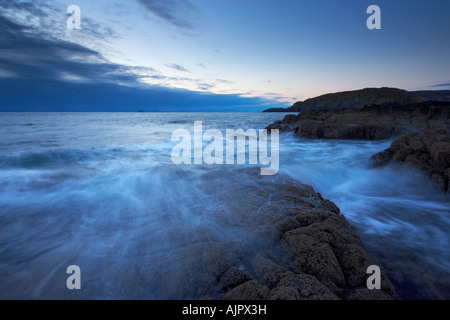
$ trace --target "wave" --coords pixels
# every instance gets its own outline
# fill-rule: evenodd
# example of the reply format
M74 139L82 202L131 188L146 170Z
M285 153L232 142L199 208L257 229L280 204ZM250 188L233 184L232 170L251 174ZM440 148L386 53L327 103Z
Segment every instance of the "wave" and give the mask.
M224 241L245 238L251 234L217 222L222 215L226 218L229 211L217 204L217 198L226 199L231 207L240 202L226 195L231 191L252 204L252 198L240 184L245 183L262 195L271 185L262 183L259 175L243 174L239 166L175 166L170 157L173 144L170 139L172 130L179 127L191 129L195 120L203 120L204 130L212 128L261 128L282 115L270 114L220 114L146 114L3 115L0 123L18 123L0 138L0 273L8 276L0 284L0 298L42 298L59 296L58 283L65 283L65 274L60 272L61 267L79 263L86 281L92 286L90 297L111 297L110 293L116 289L121 290L121 283L115 283L113 279L136 281L136 265L152 265L151 257L177 249L183 242L195 241L194 235ZM449 258L450 202L448 197L435 190L426 176L410 168L393 166L377 169L368 168L367 160L373 154L385 149L391 141L368 142L360 141L330 141L294 139L290 134L281 134L280 139L280 173L312 186L325 197L335 202L361 237L369 252L378 258L393 276L399 285L414 289L404 295L414 298L447 298ZM38 123L39 130L24 129L19 123ZM144 290L143 297L159 297L153 293ZM121 292L116 297L130 297L132 293ZM429 280L420 279L425 273Z

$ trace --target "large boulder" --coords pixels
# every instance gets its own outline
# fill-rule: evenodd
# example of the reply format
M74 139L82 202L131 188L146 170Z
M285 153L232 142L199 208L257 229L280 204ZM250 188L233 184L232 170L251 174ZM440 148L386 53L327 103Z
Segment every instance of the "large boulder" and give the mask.
M450 192L449 186L450 172L450 135L444 130L440 130L430 129L419 132L415 132L403 135L393 141L389 148L372 156L370 160L372 166L377 167L386 165L392 162L402 162L413 166L427 173L430 178L437 183L443 191Z

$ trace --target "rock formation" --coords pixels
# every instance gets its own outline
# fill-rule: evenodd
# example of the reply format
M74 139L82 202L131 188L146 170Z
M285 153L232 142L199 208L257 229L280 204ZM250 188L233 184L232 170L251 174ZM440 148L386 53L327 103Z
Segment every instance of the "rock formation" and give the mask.
M373 155L370 159L373 166L380 166L385 165L393 161L403 162L411 165L427 173L429 177L439 185L443 191L450 192L449 184L450 174L450 135L444 130L431 129L418 132L409 133L401 136L392 142L391 146L387 149L377 154Z
M303 110L330 110L353 109L358 109L375 104L379 105L391 103L405 104L418 103L423 101L425 99L417 94L403 90L394 88L367 88L361 90L332 93L323 95L303 101L296 102L292 107L286 109L276 108L266 110L265 112L299 112Z
M450 128L450 102L441 102L430 101L405 105L397 104L374 105L360 109L330 110L304 110L297 115L287 115L282 121L278 121L268 126L267 129L278 129L281 131L292 131L297 137L312 138L335 139L354 139L377 140L386 139L413 131L418 131L431 128L449 130Z
M239 179L240 188L225 189L205 210L209 225L216 225L217 229L200 225L194 230L175 225L173 232L180 241L173 250L147 256L141 265L147 266L138 271L143 288L155 288L155 297L166 299L212 299L255 300L278 299L282 300L351 299L393 299L396 293L383 271L381 290L369 290L366 285L367 277L366 270L369 265L381 265L368 255L363 243L334 203L324 199L309 186L301 184L286 176L260 177L256 189L254 178L245 176L258 173L251 170L241 170L239 174L230 175L230 179ZM216 173L211 172L212 182Z

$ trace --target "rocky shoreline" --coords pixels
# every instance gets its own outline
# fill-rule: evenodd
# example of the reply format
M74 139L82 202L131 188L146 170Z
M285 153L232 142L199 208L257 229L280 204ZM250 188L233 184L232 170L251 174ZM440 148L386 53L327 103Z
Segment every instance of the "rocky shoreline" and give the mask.
M391 162L402 162L413 166L425 172L432 180L436 182L443 191L449 192L450 162L450 102L446 101L428 101L404 105L396 103L391 103L355 109L325 110L303 110L297 115L288 115L282 120L269 125L266 129L277 129L283 132L292 132L295 137L313 139L338 139L383 140L397 137L389 149L375 155L369 155L371 165L377 167L389 164Z
M252 173L249 169L234 176L241 178L241 186L237 189L225 190L210 207L210 212L205 213L224 229L242 230L245 240L220 236L213 229L202 227L187 233L197 235L171 253L167 253L151 258L158 263L145 273L145 283L150 287L164 288L158 295L172 299L180 292L179 283L186 285L181 288L183 298L246 300L377 300L398 299L397 293L383 270L381 290L369 290L366 285L368 265L378 265L383 269L379 261L369 256L364 244L335 204L325 199L310 186L299 183L287 176L261 177L256 185L244 176ZM388 103L352 109L314 110L303 110L297 115L287 115L283 120L271 124L267 128L290 132L299 137L317 139L351 139L382 140L398 136L389 149L371 157L372 166L382 166L394 161L409 163L426 172L445 192L449 189L450 140L447 133L450 127L450 102L428 101L408 104ZM165 278L167 265L179 268L181 263L184 272L180 278ZM184 231L179 228L173 232L181 235ZM161 281L167 282L168 286L161 285Z
M366 283L368 276L366 272L369 265L377 265L383 268L378 261L368 255L363 243L334 203L325 199L310 186L301 184L288 176L260 177L256 188L253 181L256 170L240 170L231 179L240 179L242 185L236 189L226 190L206 209L208 217L224 230L239 230L240 237L225 235L209 227L199 226L192 230L177 225L170 230L182 240L174 250L147 257L141 265L149 267L137 272L142 284L148 288L159 288L154 297L171 299L188 299L277 300L339 300L394 299L397 294L383 270L380 290L368 290ZM135 287L131 292L139 295Z
M376 154L368 156L370 166L379 167L394 163L401 163L415 167L425 173L443 191L450 194L450 101L443 99L439 101L388 101L392 96L378 98L381 104L361 105L361 94L378 95L386 94L386 87L377 91L363 90L357 92L340 94L341 100L334 101L331 107L323 103L327 99L336 98L336 94L327 95L296 104L292 108L297 108L300 113L287 115L283 120L270 124L266 129L277 129L283 132L290 132L298 138L311 139L337 139L378 140L395 139L389 148ZM299 227L284 233L281 237L283 243L294 255L299 254L294 260L300 264L302 273L307 270L307 276L313 276L328 288L333 295L323 294L318 296L328 299L336 298L347 299L387 299L396 297L395 292L385 274L383 291L369 291L362 286L362 265L367 266L368 258L364 248L357 235L350 231L350 227L345 219L335 210L321 212L313 210L295 217L295 225ZM331 247L336 259L327 256L326 244L315 241L322 238L324 229L333 240L325 243ZM274 297L277 292L291 292L290 288L276 289L290 280L280 281L268 296ZM339 269L343 271L346 286L358 285L350 290L343 289L342 279L336 275ZM312 253L311 248L304 248L304 243L316 243L312 246L324 251ZM416 100L415 96L408 96L403 93L394 99ZM307 219L312 214L312 224L302 225L303 219ZM328 271L322 270L321 260L327 261ZM314 268L309 268L304 261L315 261ZM235 294L243 294L247 291L238 289ZM345 239L347 243L341 243L336 239ZM353 262L352 268L347 263L349 259ZM312 254L305 259L306 251ZM295 262L289 269L295 270ZM354 264L359 258L360 264ZM343 233L349 237L342 238Z

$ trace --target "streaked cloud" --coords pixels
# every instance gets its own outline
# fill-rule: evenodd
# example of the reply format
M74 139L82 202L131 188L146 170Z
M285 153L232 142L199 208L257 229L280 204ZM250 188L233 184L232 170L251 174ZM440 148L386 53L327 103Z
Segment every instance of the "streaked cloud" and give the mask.
M437 84L430 86L430 88L435 88L446 87L450 87L450 82L446 83Z
M224 84L232 84L235 82L227 80L223 79L216 79L217 82Z
M194 29L194 24L190 17L198 11L193 4L188 0L136 0L140 3L148 10L156 16L177 27L185 29Z
M31 32L29 27L15 23L4 16L0 16L0 28L2 32L0 36L0 70L11 77L41 80L69 80L77 79L89 82L96 81L111 82L136 82L136 77L130 68L108 62L99 52L69 41L45 37L35 32Z
M182 66L177 64L171 63L173 64L166 64L165 66L169 68L174 69L178 71L190 73L191 72Z
M215 85L207 83L201 83L198 85L198 89L205 91L207 91L215 87Z

